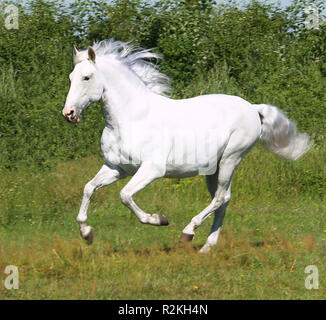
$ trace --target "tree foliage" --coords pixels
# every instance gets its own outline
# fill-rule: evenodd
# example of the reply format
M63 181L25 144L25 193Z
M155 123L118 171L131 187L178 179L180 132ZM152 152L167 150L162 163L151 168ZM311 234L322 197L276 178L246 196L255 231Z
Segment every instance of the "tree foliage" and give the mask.
M60 159L73 159L99 151L99 141L104 122L100 107L95 105L86 112L87 119L77 126L66 123L60 114L69 88L68 75L72 68L72 45L86 47L96 41L112 37L124 41L132 40L144 48L154 48L164 56L160 68L171 77L174 89L173 97L179 98L214 92L237 94L255 103L270 103L278 106L296 120L301 128L319 137L325 137L326 73L326 29L322 14L324 7L323 1L293 0L289 7L283 8L274 5L253 1L244 6L235 1L226 1L221 6L210 0L170 0L160 1L124 0L102 1L76 0L68 5L65 1L30 0L25 2L3 1L0 13L0 159L1 167L13 168L20 164L35 164L39 167L48 167ZM8 30L4 23L5 17L4 9L10 2L19 7L19 29ZM318 29L308 28L306 24L309 14L309 9L317 8L321 22Z

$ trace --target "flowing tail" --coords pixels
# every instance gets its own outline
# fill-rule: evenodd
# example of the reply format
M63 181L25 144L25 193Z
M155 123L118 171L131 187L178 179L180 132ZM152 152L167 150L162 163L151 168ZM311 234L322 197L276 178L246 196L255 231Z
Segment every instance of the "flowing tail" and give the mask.
M299 158L310 149L312 145L312 141L310 141L308 134L298 132L295 122L287 118L285 114L276 107L274 106L263 104L254 104L253 106L260 116L261 117L262 129L260 140L264 142L268 150L283 158L290 160L296 160Z

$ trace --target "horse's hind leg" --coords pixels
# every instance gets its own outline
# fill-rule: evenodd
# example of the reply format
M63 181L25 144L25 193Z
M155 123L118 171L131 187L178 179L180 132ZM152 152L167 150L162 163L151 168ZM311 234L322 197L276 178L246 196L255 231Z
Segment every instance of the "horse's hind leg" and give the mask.
M218 175L217 186L216 191L211 202L203 211L193 218L183 231L182 240L187 241L191 240L195 233L195 229L199 227L206 218L207 218L214 212L221 208L221 212L223 212L223 205L227 203L230 199L230 189L232 176L235 169L240 162L242 158L242 153L234 153L230 155L223 155L219 165L219 170ZM213 240L216 235L217 234L213 234L212 236Z
M213 246L217 244L220 233L222 231L222 227L223 221L225 214L229 201L227 201L223 204L215 211L214 216L214 221L209 235L207 240L205 244L201 249L200 251L201 253L205 253L209 251ZM215 192L216 194L218 179L218 173L217 173L213 175L206 176L207 186L212 198L214 198ZM230 184L226 198L226 200L231 197L231 184Z
M81 206L77 217L77 221L80 225L80 234L89 244L92 243L94 235L91 227L86 225L87 217L87 212L90 200L95 191L116 181L126 176L119 168L110 167L105 163L94 178L86 184L84 189L84 193Z

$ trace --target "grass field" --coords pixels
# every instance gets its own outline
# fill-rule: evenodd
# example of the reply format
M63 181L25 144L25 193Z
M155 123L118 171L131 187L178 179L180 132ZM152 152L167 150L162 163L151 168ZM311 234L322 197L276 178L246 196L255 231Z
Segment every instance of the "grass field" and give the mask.
M217 247L205 256L197 252L204 243L212 222L212 217L198 229L191 247L185 247L178 241L182 230L192 217L206 206L210 199L203 176L185 179L163 179L155 182L134 197L138 204L148 212L164 213L168 217L170 225L166 227L155 227L141 224L120 202L119 192L126 181L122 181L100 190L93 196L89 211L89 224L95 228L95 240L92 246L87 246L79 236L79 228L75 220L80 204L84 184L93 177L102 164L101 157L90 157L75 161L60 163L53 169L43 172L30 168L21 168L15 171L0 171L0 280L0 299L326 299L326 222L325 179L326 149L324 144L318 144L298 162L281 161L258 146L244 159L234 175L232 198L225 220L224 228ZM3 284L6 276L4 272L6 265L17 265L19 272L19 290L7 290ZM319 272L319 290L309 290L305 289L305 268L309 265L316 265Z

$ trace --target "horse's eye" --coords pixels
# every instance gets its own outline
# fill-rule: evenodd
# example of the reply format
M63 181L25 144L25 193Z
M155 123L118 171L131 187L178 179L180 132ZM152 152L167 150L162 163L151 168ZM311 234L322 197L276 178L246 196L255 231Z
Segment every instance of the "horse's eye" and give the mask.
M86 76L84 77L83 78L84 81L89 81L90 79L90 77Z

